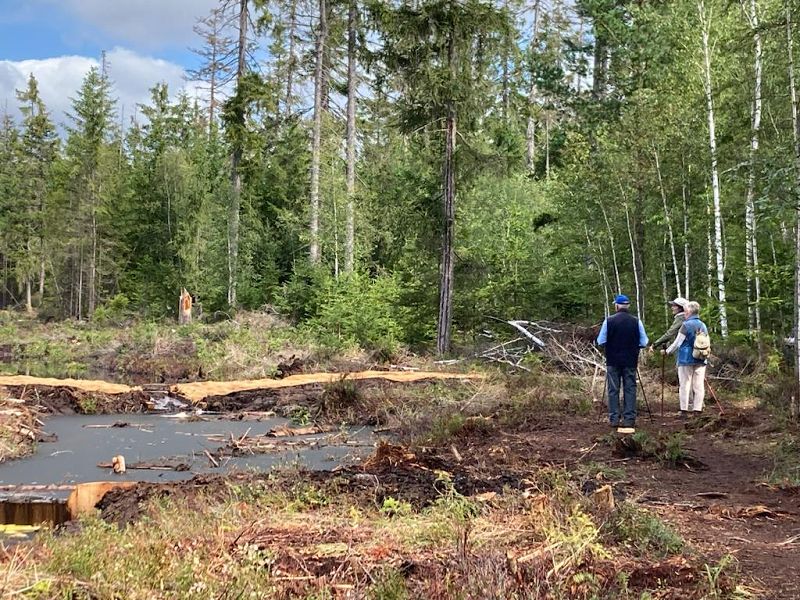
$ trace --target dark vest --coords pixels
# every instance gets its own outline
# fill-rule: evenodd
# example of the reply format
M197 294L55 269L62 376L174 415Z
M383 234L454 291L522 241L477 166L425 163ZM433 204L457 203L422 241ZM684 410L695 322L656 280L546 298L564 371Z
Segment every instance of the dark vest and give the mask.
M607 365L617 367L636 367L638 363L640 334L638 319L626 311L620 311L607 319L607 341L605 345L606 361Z

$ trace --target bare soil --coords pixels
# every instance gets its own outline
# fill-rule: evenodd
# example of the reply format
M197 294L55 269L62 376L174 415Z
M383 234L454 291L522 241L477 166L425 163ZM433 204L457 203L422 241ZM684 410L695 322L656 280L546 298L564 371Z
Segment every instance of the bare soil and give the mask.
M767 447L774 430L768 417L756 410L733 412L719 417L713 407L702 417L683 422L675 416L640 418L639 429L658 439L682 431L689 459L672 466L650 455L620 456L616 443L617 435L606 425L600 410L589 416L533 416L517 426L500 426L493 417L469 420L452 439L438 446L409 448L384 444L362 465L331 472L298 472L262 476L271 485L287 490L299 484L313 484L328 493L347 494L348 501L379 506L388 496L422 508L434 502L443 490L438 471L449 472L455 489L465 495L524 488L538 470L547 465L567 467L589 492L600 483L612 483L617 500L626 497L653 510L678 530L691 547L685 557L695 565L700 561L712 564L729 554L735 558L742 580L758 599L800 599L800 489L782 489L762 483L772 466L771 459L757 450ZM229 493L230 477L197 477L188 482L165 485L144 485L108 494L100 504L104 518L121 524L140 517L144 500L157 496L172 496L199 502L211 496ZM631 580L658 578L660 572L670 571L673 585L682 576L695 580L698 575L683 563L639 565ZM602 475L604 471L625 470L622 479ZM253 475L241 475L238 480L253 481Z
M635 500L652 509L678 529L690 546L713 562L729 554L737 560L742 576L759 598L770 599L800 598L800 497L799 489L783 489L765 484L765 478L773 466L772 459L752 449L766 446L775 429L768 416L756 410L730 411L721 417L713 406L703 416L685 421L678 419L674 409L663 418L655 415L652 421L640 415L638 429L660 437L679 432L684 434L689 457L674 467L647 456L620 456L615 434L601 415L552 417L512 430L495 429L491 435L467 435L454 444L463 461L481 472L513 471L521 475L544 464L562 465L577 472L590 463L624 469L624 480L612 482L616 496Z

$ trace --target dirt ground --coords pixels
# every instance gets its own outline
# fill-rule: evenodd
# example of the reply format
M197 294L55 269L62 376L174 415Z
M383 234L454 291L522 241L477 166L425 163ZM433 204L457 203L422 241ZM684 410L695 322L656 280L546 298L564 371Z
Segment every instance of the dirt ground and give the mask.
M800 599L800 488L783 489L762 483L773 464L771 458L752 452L753 442L768 442L773 427L768 417L754 409L738 413L731 409L722 417L714 407L707 407L704 416L684 421L677 418L676 406L668 402L664 419L655 413L653 420L639 416L638 429L657 437L683 431L690 465L668 466L651 457L620 455L613 430L605 424L602 407L597 407L597 414L587 417L550 417L538 423L535 419L515 431L496 431L491 435L467 435L453 445L464 462L477 472L516 472L523 476L526 470L545 464L562 465L579 473L584 465L604 465L625 471L623 478L612 482L616 496L635 500L653 510L677 529L691 546L713 561L731 553L736 558L741 574L759 599Z
M616 497L633 500L651 509L678 530L695 553L710 563L732 554L744 583L758 599L800 599L800 489L782 489L762 483L773 462L754 448L767 448L775 430L769 417L755 410L737 411L730 408L723 417L711 406L703 416L684 421L678 419L670 402L665 417L639 418L639 430L658 440L682 431L685 456L672 466L642 452L621 450L617 435L605 423L602 406L596 405L593 415L532 416L515 427L499 426L492 417L471 419L446 443L412 450L389 444L381 445L373 457L360 466L343 468L333 473L305 472L270 478L270 485L289 487L302 480L339 493L345 492L357 501L378 505L388 496L423 508L437 499L437 470L450 472L456 490L465 495L521 489L537 470L546 465L565 467L581 479L584 490L591 491L600 484L611 483ZM201 477L188 482L165 486L143 485L133 491L121 491L107 495L101 506L104 518L121 524L139 517L143 500L156 496L173 496L191 500L225 493L228 477Z

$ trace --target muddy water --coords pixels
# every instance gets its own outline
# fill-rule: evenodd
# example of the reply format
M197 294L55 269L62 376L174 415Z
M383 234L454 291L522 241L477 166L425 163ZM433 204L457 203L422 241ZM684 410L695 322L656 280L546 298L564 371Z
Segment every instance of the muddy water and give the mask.
M249 431L249 435L262 435L279 426L289 424L286 419L276 418L259 422L216 420L193 422L157 415L133 415L61 416L47 418L44 430L57 435L59 441L39 444L35 455L0 465L0 499L4 494L1 487L19 484L69 484L103 480L148 481L154 482L187 479L200 472L225 472L235 470L266 470L281 464L298 463L313 469L331 469L340 464L357 460L371 452L372 433L368 428L355 428L346 431L344 437L337 432L275 439L280 443L289 441L298 445L265 454L219 459L220 467L213 467L203 450L212 451L223 444L210 440L210 436L240 437ZM189 471L155 470L128 470L126 474L116 475L108 468L98 468L97 463L109 463L115 455L123 455L128 465L138 462L162 462L168 458L173 463L183 463L189 466ZM120 421L130 423L127 427L93 428L88 425L110 425Z

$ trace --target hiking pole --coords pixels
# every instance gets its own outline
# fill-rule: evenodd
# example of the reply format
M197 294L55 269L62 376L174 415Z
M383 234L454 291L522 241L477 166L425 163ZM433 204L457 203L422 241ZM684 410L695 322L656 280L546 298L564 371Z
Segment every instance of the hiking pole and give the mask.
M707 379L704 378L705 385L706 385L712 397L716 403L721 417L724 413L722 406L717 397L713 389Z
M642 392L642 396L649 416L650 420L653 421L653 415L646 397L646 394L641 375L637 365L636 372Z
M661 356L661 417L664 418L664 399L665 377L665 357L664 353Z

